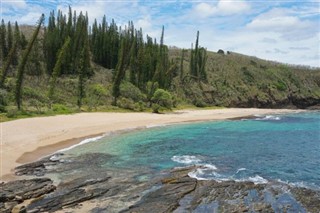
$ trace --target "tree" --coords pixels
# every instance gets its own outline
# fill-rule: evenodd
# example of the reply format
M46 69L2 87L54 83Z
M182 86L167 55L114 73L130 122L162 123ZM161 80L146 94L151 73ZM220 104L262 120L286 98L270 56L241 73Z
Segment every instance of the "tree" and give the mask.
M15 53L16 53L17 46L17 42L15 42L9 53L9 54L1 71L0 76L0 87L3 87L4 85L5 80L9 70L9 68L13 61Z
M15 97L17 106L20 111L21 107L21 100L22 88L24 73L25 66L27 62L28 58L34 43L40 30L41 26L44 21L44 14L42 14L38 22L38 25L35 31L34 32L32 37L28 44L27 48L25 51L23 55L22 60L19 64L18 69L18 73L16 83Z
M52 75L49 84L49 91L48 96L51 101L54 93L54 89L56 82L57 79L61 72L61 67L62 63L66 56L67 55L70 44L70 37L68 37L64 43L64 44L61 49L60 49L57 57L57 61L52 72Z
M13 33L10 21L9 20L7 27L7 32L8 30L7 35L7 46L8 50L12 50L11 49L13 45Z
M184 69L183 65L185 52L185 49L182 49L181 53L180 66L180 81L182 81L184 74L184 70L182 69Z
M128 51L126 51L126 47L128 46L128 42L129 42L127 38L123 38L121 44L119 56L119 60L115 72L113 86L112 90L112 94L114 98L114 105L118 104L117 103L117 99L120 95L120 85L122 81L125 76L125 69L126 71L128 64L127 64L129 53L128 55Z
M190 59L191 57L190 64L190 75L191 75L199 80L206 80L207 78L205 67L206 66L207 56L206 49L199 47L199 31L197 31L197 36L196 40L195 49L191 48L191 53Z
M17 22L15 22L14 37L14 43L16 44L16 48L14 53L13 54L12 64L14 65L18 65L18 50L21 49L21 39L19 27Z
M7 58L8 50L6 36L7 35L6 30L6 28L4 20L2 18L0 29L0 42L1 52L2 60L5 60L6 56Z

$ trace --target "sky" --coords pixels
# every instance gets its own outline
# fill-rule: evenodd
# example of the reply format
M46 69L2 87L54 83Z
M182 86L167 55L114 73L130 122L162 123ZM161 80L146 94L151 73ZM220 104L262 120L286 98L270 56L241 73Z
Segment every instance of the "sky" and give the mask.
M113 18L117 24L123 26L129 21L133 21L136 28L142 28L145 35L160 39L162 25L165 27L164 41L167 45L182 48L190 48L195 41L197 31L200 30L200 45L211 51L217 51L221 49L284 63L320 67L320 0L213 0L209 1L193 0L67 0L0 0L1 19L12 22L16 21L20 24L26 24L35 25L42 12L47 18L52 10L61 10L67 14L69 4L77 12L88 12L89 22L93 23L95 18L99 23L105 14L109 23Z

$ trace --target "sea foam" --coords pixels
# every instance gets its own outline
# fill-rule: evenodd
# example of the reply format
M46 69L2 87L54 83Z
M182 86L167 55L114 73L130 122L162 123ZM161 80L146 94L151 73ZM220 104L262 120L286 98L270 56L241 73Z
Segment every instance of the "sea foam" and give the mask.
M91 138L86 139L81 141L80 143L72 145L72 146L62 149L59 150L54 153L64 152L72 149L78 146L89 143L94 142L98 140L99 140L107 135L108 134L105 134L103 135Z
M172 160L179 163L186 164L197 164L203 161L195 156L189 155L183 155L181 156L174 156L170 159Z
M281 120L281 117L272 115L261 116L259 115L254 115L258 118L253 119L256 120Z

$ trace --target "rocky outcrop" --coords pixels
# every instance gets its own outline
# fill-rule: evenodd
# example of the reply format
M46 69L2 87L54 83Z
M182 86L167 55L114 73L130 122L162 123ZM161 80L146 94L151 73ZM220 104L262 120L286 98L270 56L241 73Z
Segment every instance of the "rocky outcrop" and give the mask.
M6 183L0 183L0 212L10 212L17 205L28 199L37 198L41 196L49 193L55 190L56 188L53 183L49 178L37 178L29 180L19 180Z
M151 192L144 197L136 204L123 212L197 212L201 213L210 212L289 212L318 212L320 209L319 205L320 201L319 192L302 188L293 188L283 183L255 184L251 182L241 182L229 181L219 182L212 180L197 180L189 177L187 174L192 168L178 170L173 170L168 178L162 180L162 187L156 190Z
M32 171L48 161L58 163L52 167L44 166L46 172L61 171L72 171L70 175L66 175L56 187L49 178L37 178L29 180L22 180L1 184L0 207L0 212L10 212L14 208L21 212L52 212L62 209L66 212L78 212L83 202L90 201L91 212L173 212L177 213L184 212L194 212L198 213L211 212L303 212L319 213L320 208L320 191L297 187L293 187L287 184L278 182L272 182L261 184L257 184L247 181L242 182L228 181L219 182L214 180L198 180L189 176L189 173L198 168L197 166L175 169L151 176L151 179L141 179L152 172L145 169L141 171L125 169L100 168L100 161L111 158L103 154L87 154L78 161L69 161L55 156L34 164L27 164L30 166L19 167L20 171ZM80 169L82 165L87 165L91 161L89 174L84 168ZM31 175L34 172L22 172ZM77 170L82 171L77 174Z

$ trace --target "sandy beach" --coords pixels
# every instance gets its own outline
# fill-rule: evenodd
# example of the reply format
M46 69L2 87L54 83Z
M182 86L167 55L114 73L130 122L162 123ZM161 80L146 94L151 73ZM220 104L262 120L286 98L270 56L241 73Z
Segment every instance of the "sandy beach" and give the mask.
M230 108L228 109L202 110L181 110L166 114L138 113L84 113L46 117L30 118L1 123L0 172L1 181L9 181L13 179L14 168L22 164L34 161L64 148L69 147L80 142L85 139L111 132L141 128L185 122L216 120L230 119L255 115L272 114L292 112L296 112L298 110L276 109L258 109L252 108L248 109L238 108Z

